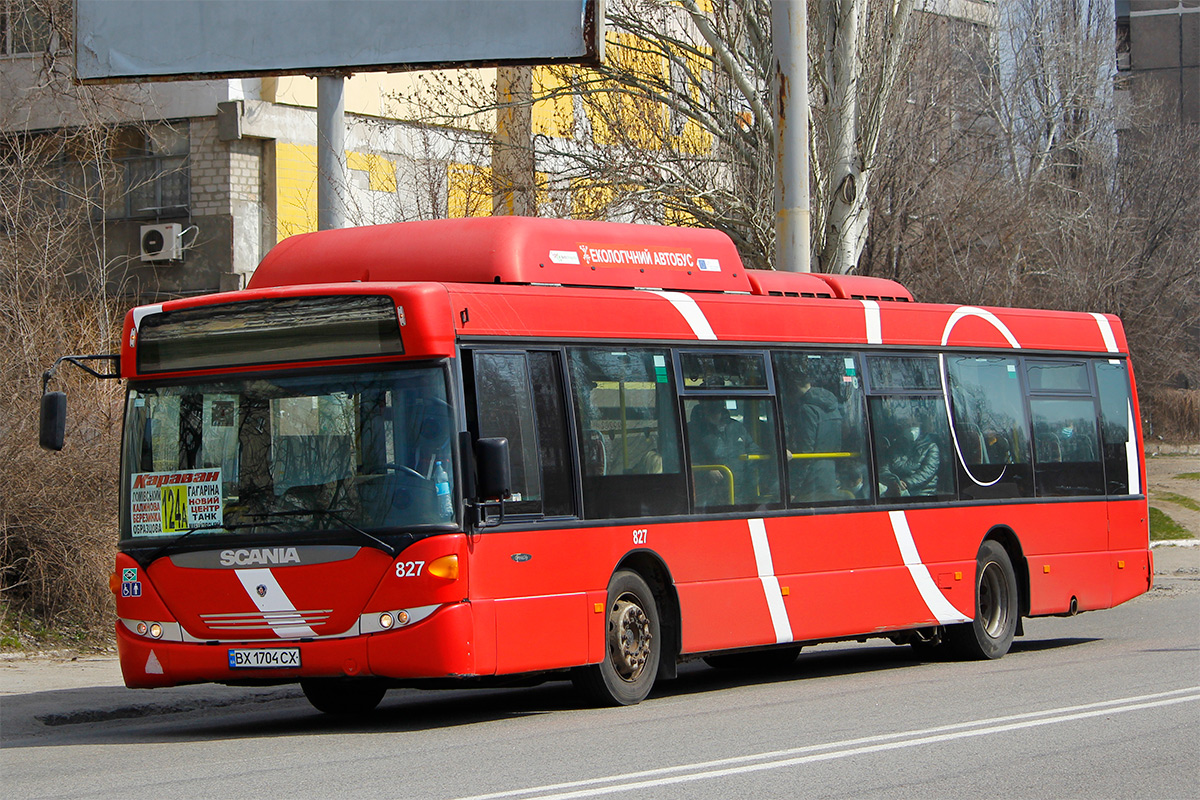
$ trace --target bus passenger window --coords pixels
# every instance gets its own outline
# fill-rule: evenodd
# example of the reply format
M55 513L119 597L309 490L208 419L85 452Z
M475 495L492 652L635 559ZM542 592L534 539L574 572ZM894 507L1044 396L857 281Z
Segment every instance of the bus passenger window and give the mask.
M873 356L867 358L869 388L872 395L868 405L872 425L876 483L879 496L883 501L948 500L955 496L955 476L952 457L953 447L936 357L930 356Z
M578 348L568 351L568 367L577 418L585 517L599 519L679 514L687 511L686 482L682 468L676 398L667 350Z
M1096 432L1096 412L1092 398L1033 398L1030 403L1033 419L1033 432L1038 496L1104 495L1102 466Z
M957 462L961 498L967 500L1033 496L1033 476L1028 423L1020 380L1018 359L1009 357L977 356L947 356L953 416L953 453Z
M773 354L776 386L784 428L790 504L800 505L857 503L872 499L866 452L866 417L862 386L854 354L843 352L777 352Z
M1140 494L1142 490L1138 464L1132 403L1125 361L1096 361L1095 367L1101 410L1101 435L1107 490L1110 495Z
M780 500L778 461L776 456L774 410L767 398L707 398L685 401L692 482L697 509L776 506Z
M880 497L886 499L931 500L948 498L954 489L950 458L950 436L942 398L892 397L871 397L870 408L876 439L876 473Z

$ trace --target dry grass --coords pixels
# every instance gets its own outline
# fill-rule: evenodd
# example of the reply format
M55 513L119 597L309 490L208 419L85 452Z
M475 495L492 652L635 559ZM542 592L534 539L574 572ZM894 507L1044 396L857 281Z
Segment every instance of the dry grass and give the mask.
M0 337L8 347L0 368L0 533L0 637L7 646L27 639L31 631L87 631L100 629L112 620L113 605L108 586L117 535L117 474L122 392L116 381L98 381L68 366L50 388L65 390L69 396L68 445L62 453L43 452L38 446L38 412L43 370L62 354L114 352L119 311L113 304L90 298L90 287L79 288L78 275L67 275L64 264L88 263L81 256L91 234L43 224L27 228L38 236L14 234L11 217L7 236L0 232Z
M1175 443L1192 443L1200 441L1200 390L1168 389L1151 389L1140 393L1142 415L1147 424L1145 431L1147 437L1156 437L1162 440Z

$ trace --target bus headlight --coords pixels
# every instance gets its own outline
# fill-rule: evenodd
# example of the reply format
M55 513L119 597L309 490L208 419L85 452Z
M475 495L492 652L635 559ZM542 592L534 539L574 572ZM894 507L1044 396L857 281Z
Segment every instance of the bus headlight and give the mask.
M149 633L151 637L156 638L161 638L163 631L162 626L158 623L152 623L149 627Z
M384 629L389 629L393 626L394 622L392 615L386 612L379 615L379 626Z

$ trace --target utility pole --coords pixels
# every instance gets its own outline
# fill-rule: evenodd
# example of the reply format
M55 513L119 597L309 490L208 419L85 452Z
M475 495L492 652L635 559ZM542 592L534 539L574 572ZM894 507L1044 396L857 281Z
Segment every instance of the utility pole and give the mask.
M807 0L772 0L772 42L774 51L772 85L773 111L775 115L775 207L776 221L775 268L782 271L810 272L809 135L807 28Z
M344 75L317 77L317 184L318 230L325 230L346 227L346 198L345 136Z
M492 150L493 215L537 216L536 196L535 161L532 133L532 66L500 66L497 71L496 102L496 132Z

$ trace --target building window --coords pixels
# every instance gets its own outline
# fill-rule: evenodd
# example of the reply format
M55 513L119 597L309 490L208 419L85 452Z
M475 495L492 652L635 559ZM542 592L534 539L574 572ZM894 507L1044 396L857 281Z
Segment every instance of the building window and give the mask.
M105 219L141 219L187 214L190 185L188 159L190 141L187 123L168 124L161 123L144 128L129 128L118 131L113 138L110 161L105 181L96 181L103 194L102 212Z
M110 131L98 147L86 131L64 128L59 131L0 139L0 187L13 196L25 197L24 203L7 209L13 215L56 211L70 215L84 216L94 221L152 219L187 216L189 208L189 136L187 123L159 123L137 128L123 128ZM11 225L13 220L0 221L0 226Z
M0 55L15 55L44 53L51 50L55 32L47 4L28 0L0 0Z

